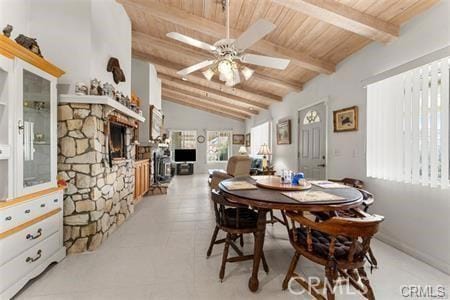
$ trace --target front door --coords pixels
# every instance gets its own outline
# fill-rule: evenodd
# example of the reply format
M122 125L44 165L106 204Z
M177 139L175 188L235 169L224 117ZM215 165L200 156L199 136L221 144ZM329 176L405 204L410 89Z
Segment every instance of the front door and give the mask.
M325 103L321 103L299 111L299 128L298 132L299 136L298 141L299 141L298 150L299 148L298 158L299 170L304 173L306 178L315 179L326 179L326 173L326 110Z

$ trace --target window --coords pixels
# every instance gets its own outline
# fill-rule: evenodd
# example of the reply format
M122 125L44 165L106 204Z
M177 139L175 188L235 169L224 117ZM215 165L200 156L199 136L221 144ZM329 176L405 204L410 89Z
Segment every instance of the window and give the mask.
M368 85L367 92L367 175L371 177L427 185L433 187L440 186L445 189L449 185L449 59L448 57Z
M196 149L197 145L196 139L197 133L195 130L171 130L170 133L170 145L172 157L174 155L174 151L172 150L179 149Z
M231 139L232 131L207 131L207 162L227 162L231 154Z
M267 144L269 147L269 149L272 149L271 140L271 122L266 122L264 123L259 125L252 128L251 131L251 155L254 157L259 157L257 154L263 144Z
M311 111L308 111L304 118L303 123L305 125L316 123L320 122L320 117L318 112L314 110L309 110Z

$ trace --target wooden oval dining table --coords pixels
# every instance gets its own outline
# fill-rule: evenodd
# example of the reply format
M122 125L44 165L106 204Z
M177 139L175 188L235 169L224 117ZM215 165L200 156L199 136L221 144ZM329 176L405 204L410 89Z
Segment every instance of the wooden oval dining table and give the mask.
M349 187L341 188L323 188L313 185L309 191L321 191L338 196L343 199L337 203L329 203L323 202L311 204L312 203L302 203L287 196L283 195L281 190L273 188L264 188L256 185L258 178L266 180L267 176L263 177L253 176L246 176L242 177L237 177L222 181L219 185L220 193L230 202L236 204L246 205L256 209L258 213L257 226L257 230L255 234L255 239L252 274L247 285L252 292L257 292L259 285L258 274L264 243L267 219L267 213L272 210L314 212L329 212L348 209L360 206L364 197L357 189ZM246 181L256 186L256 189L236 190L231 190L226 188L227 182L233 182Z

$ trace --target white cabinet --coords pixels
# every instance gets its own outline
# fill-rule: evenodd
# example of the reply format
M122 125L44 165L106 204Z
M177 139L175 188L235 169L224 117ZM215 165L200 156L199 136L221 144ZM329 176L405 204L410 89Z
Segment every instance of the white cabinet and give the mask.
M0 35L0 179L0 300L12 298L28 281L41 273L50 263L62 261L67 251L63 245L63 189L57 186L57 119L56 86L57 78L65 72L25 49L7 37Z

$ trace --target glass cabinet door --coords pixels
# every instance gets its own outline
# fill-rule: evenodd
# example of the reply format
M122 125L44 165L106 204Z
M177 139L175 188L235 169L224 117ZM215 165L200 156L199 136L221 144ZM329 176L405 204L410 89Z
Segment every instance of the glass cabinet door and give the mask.
M23 138L23 188L25 189L30 187L47 183L52 181L51 162L51 136L51 81L39 76L25 69L22 69L23 73L23 120L20 126Z

